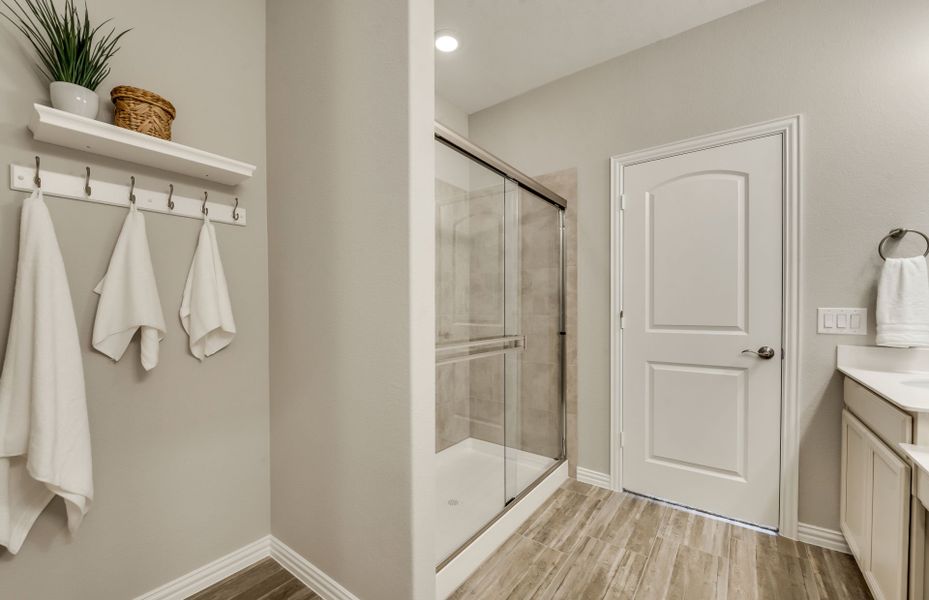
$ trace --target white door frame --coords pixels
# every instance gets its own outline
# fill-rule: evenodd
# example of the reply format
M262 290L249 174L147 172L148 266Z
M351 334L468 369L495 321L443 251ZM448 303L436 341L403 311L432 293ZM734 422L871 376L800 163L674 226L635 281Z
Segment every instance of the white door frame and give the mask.
M611 488L617 491L622 490L622 385L622 334L620 323L622 274L622 249L623 169L627 166L773 135L782 135L784 140L783 219L783 318L782 345L785 355L782 365L781 454L779 514L779 534L796 540L798 529L798 475L799 447L798 414L800 359L799 329L801 304L800 299L800 189L799 185L800 115L787 117L611 157L611 448Z

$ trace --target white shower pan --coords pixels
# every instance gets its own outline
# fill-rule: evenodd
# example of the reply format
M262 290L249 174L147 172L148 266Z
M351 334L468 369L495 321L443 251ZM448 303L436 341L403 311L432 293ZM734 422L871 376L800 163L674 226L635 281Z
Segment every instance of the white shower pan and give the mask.
M436 454L437 467L436 514L436 562L440 563L457 549L462 548L438 570L436 577L436 599L444 600L453 592L540 506L548 499L567 478L568 464L547 457L472 438L468 438ZM503 480L508 475L515 478L515 490L527 490L501 514ZM488 515L498 515L472 539L472 533L488 521Z

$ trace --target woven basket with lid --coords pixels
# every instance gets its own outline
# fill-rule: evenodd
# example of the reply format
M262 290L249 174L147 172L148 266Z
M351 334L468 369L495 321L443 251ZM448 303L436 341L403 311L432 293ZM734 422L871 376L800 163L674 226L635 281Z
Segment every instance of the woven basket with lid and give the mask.
M115 106L114 125L163 139L171 140L171 125L176 115L175 107L167 100L152 92L135 87L122 85L111 89L111 99Z

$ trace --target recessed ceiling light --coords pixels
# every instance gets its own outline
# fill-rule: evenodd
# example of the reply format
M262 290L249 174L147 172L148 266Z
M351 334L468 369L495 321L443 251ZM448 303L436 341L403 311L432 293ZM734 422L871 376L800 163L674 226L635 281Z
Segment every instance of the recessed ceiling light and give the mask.
M458 40L453 31L445 30L441 30L436 33L435 42L435 46L439 51L447 53L453 52L458 48L459 44Z

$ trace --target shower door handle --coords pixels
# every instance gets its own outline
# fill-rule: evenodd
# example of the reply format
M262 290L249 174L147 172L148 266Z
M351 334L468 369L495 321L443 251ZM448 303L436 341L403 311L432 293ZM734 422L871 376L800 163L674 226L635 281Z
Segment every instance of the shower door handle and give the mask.
M490 347L476 352L469 352L444 358L436 358L436 366L507 354L524 350L526 346L526 337L521 335L499 337L436 345L436 355L454 350L469 350L473 348ZM503 348L495 347L501 345L505 346Z
M500 344L512 343L518 347L525 347L526 339L525 335L509 335L492 338L487 338L442 344L436 344L436 352L467 349L484 346L490 346Z

